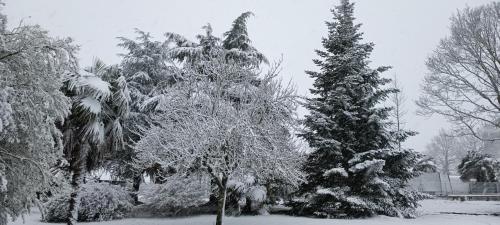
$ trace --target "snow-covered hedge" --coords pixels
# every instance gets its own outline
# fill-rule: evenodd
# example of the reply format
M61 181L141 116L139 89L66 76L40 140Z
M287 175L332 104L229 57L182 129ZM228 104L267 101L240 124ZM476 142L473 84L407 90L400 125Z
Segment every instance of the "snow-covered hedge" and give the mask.
M214 210L209 207L201 207L209 202L210 190L210 180L206 178L196 176L184 177L175 175L168 178L166 182L162 184L150 184L150 188L144 188L148 185L142 185L139 195L141 201L145 203L143 206L137 207L134 213L138 216L163 216L167 217L174 216L184 216L198 214L210 213Z
M156 195L155 199L151 202L153 206L159 209L171 207L176 208L181 207L185 208L197 206L208 202L210 192L208 180L204 178L191 177L185 178L175 177L173 176L165 183L160 186L152 193Z
M95 183L91 182L83 185L79 194L78 221L102 221L122 218L133 208L133 200L127 191L122 187L105 183ZM69 193L64 193L55 196L45 204L46 215L45 220L47 222L65 222L67 217L69 202Z

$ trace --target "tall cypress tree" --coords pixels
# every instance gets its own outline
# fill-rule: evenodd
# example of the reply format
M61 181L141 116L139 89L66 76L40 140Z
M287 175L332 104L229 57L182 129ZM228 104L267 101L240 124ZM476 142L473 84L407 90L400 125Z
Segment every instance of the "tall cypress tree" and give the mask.
M306 201L295 208L298 213L324 217L361 217L382 214L393 216L412 216L411 212L417 205L417 200L421 198L419 193L405 189L407 181L418 174L417 166L422 156L410 150L397 150L395 138L389 127L388 112L392 109L379 106L395 89L385 89L381 86L391 81L380 77L380 73L386 71L390 67L380 67L373 69L369 67L369 58L374 46L372 43L362 43L362 34L359 30L361 24L355 24L353 15L354 5L347 0L341 0L341 4L333 9L333 22L327 22L328 36L322 40L324 50L315 50L320 58L313 61L320 68L319 72L307 71L308 75L315 79L311 92L314 97L308 99L305 105L310 112L305 118L305 132L300 135L306 139L313 150L309 155L304 168L307 175L307 183L303 185L302 190L306 197Z

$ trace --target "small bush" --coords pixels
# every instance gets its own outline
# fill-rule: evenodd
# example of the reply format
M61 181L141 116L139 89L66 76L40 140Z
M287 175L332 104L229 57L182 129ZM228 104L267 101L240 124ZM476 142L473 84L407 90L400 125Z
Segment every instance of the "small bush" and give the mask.
M82 186L79 194L78 221L82 222L99 221L103 221L122 218L133 208L133 199L126 190L119 186L107 184L108 183L87 183ZM55 196L45 204L46 213L45 222L64 222L67 218L69 203L69 193L64 193Z
M247 215L268 215L268 208L265 203L268 199L268 194L265 186L263 186L257 183L255 177L250 175L240 177L239 179L233 179L228 181L228 193L227 212L231 215L238 215L242 214Z
M163 217L184 216L211 213L213 208L205 205L209 202L210 190L210 180L208 179L194 176L188 177L184 177L175 175L168 178L164 184L157 184L143 185L140 192L141 200L145 204L135 209L134 214L141 217L148 216L158 216ZM149 185L149 189L145 187Z
M201 205L207 202L210 194L209 189L209 185L208 180L195 177L189 177L185 178L172 176L167 182L159 186L158 189L153 192L156 196L155 200L152 201L152 205L158 208L172 207L176 208L178 207L182 207L186 208Z

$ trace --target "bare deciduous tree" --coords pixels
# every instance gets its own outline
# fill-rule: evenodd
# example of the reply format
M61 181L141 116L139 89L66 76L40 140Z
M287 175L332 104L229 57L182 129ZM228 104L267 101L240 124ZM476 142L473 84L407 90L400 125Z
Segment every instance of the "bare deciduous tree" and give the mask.
M441 41L434 53L428 59L426 64L431 74L426 76L422 87L423 94L417 103L420 107L420 113L428 115L433 114L443 115L461 128L467 134L471 134L478 138L483 138L477 132L478 128L485 125L500 128L499 114L500 110L500 59L499 55L500 45L500 3L495 2L475 8L467 8L459 12L451 18L451 35Z
M399 82L395 73L392 82L392 89L398 90L391 94L390 100L394 109L390 112L395 128L396 133L397 131L397 136L396 140L397 142L398 148L400 151L402 147L402 143L405 138L401 138L404 132L404 127L405 123L404 117L407 112L404 106L406 101L406 97L403 92L403 88Z
M226 200L228 181L250 174L260 180L277 179L296 186L302 178L300 170L301 156L296 149L291 131L296 122L294 114L297 103L293 88L281 86L280 82L276 80L277 70L273 69L263 78L257 79L253 70L240 65L226 62L225 58L204 60L202 70L186 70L184 81L172 87L165 96L169 100L161 114L156 118L157 124L146 131L136 146L140 163L147 164L159 163L163 168L173 167L180 176L187 176L198 171L208 175L215 182L218 192L218 207L216 225L222 224Z
M448 175L452 174L456 172L456 166L461 158L457 152L456 145L457 147L457 142L455 137L443 130L440 130L439 134L432 139L431 143L427 145L426 154L432 157L437 167L439 172L443 174Z

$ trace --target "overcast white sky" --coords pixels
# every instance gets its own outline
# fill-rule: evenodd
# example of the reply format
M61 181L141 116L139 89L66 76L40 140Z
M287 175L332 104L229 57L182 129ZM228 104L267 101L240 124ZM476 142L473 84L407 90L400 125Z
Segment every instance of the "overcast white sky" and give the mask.
M163 32L176 32L192 39L201 31L200 27L210 22L218 36L228 29L232 21L242 12L251 11L256 15L248 21L250 36L255 46L272 60L278 60L283 54L282 75L285 80L292 79L301 94L307 94L313 82L303 71L314 69L312 59L316 57L313 50L321 47L320 38L326 35L325 21L331 19L330 7L339 3L337 0L158 0L5 0L4 13L8 15L10 27L16 25L22 19L29 24L39 24L53 35L63 37L70 36L81 46L80 57L82 66L90 65L94 57L99 57L109 64L118 63L120 58L116 55L121 51L117 46L117 36L134 37L133 27L149 32L159 40L163 40ZM390 65L394 68L384 75L391 77L396 72L408 99L407 127L419 131L419 135L410 139L406 145L421 151L439 129L449 127L444 119L438 117L426 118L415 115L416 108L414 101L419 95L421 82L426 72L424 61L441 39L448 34L449 18L459 8L484 4L492 1L484 0L357 0L355 14L362 26L366 40L376 44L372 57L373 65Z

